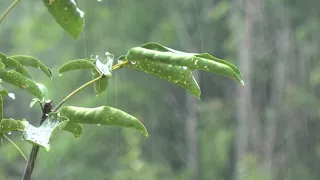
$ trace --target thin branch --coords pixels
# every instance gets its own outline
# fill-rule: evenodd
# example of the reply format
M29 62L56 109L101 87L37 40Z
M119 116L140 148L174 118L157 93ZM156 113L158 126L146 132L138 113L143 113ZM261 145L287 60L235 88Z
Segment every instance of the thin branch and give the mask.
M20 0L14 0L12 3L4 12L0 17L0 25L2 22L9 13L15 6L16 5L17 5Z
M58 104L53 110L53 112L57 111L65 102L80 91L86 87L103 78L105 76L103 75L100 76L84 84L72 92L61 101Z
M27 157L25 155L19 147L8 137L4 134L2 134L13 146L17 149L25 160L28 161Z

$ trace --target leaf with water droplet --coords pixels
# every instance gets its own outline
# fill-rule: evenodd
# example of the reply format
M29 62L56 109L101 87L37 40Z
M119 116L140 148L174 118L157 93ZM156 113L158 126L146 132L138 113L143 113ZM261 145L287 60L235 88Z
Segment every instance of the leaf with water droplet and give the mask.
M80 34L83 30L85 23L84 17L85 13L78 8L77 5L74 0L54 0L56 1L48 0L43 0L43 1L49 12L59 25L66 31L74 38L77 39L80 35Z
M68 123L68 119L64 117L59 116L58 113L53 112L49 114L47 119L39 126L41 127L34 127L33 125L29 124L25 127L22 137L22 139L30 143L38 145L45 148L48 152L50 149L50 141L58 131L63 129L66 125Z
M108 86L109 82L109 80L110 76L105 76L103 77L99 80L94 83L94 86L95 92L97 96L106 90ZM99 78L97 77L101 76L100 72L99 72L95 69L93 69L92 72L92 79Z
M90 69L95 69L95 65L93 64L94 60L90 59L75 59L77 60L73 60L69 61L61 66L59 69L59 74L61 75L66 72L75 70Z
M35 82L29 79L28 79L19 73L15 71L10 70L8 71L0 71L0 79L1 79L7 83L8 83L15 86L25 90L30 93L36 97L40 99L43 99L43 93L42 91Z
M9 119L3 118L0 124L0 133L8 133L14 131L24 131L26 127L29 123L25 119L21 120L18 120L10 118Z
M140 64L147 64L151 62L168 65L179 66L186 67L191 70L202 70L206 71L213 72L235 79L243 84L242 76L238 68L230 63L221 59L216 58L206 53L204 54L188 53L175 50L161 45L156 43L148 43L137 47L130 49L126 57L127 61L138 62L138 60Z
M16 60L5 55L6 54L0 53L0 58L2 62L5 66L6 69L15 69L15 71L28 78L32 79L32 76L28 70L20 63Z
M137 130L146 136L148 136L148 132L144 126L138 119L127 113L118 109L106 106L102 106L94 108L87 108L71 106L67 106L60 109L60 115L65 117L69 119L69 122L83 124L91 124L110 125L114 125L122 127L132 128Z
M15 60L20 63L20 64L24 66L33 67L39 69L44 73L50 78L52 77L52 74L49 68L39 60L37 58L29 56L23 55L14 55L9 57Z
M81 135L83 131L83 128L81 124L77 123L68 122L63 129L64 130L69 132L75 136L75 138L79 138Z

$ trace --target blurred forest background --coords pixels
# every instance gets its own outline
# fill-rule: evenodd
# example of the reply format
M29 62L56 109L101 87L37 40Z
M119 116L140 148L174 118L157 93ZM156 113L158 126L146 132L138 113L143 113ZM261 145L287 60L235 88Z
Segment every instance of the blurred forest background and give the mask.
M124 110L139 118L146 125L150 135L149 139L134 130L110 126L85 126L82 137L76 140L68 133L59 134L53 141L50 152L41 149L33 176L34 179L72 179L145 180L300 180L320 180L320 104L319 100L320 80L320 19L320 0L165 0L159 1L141 0L137 1L119 0L90 1L86 0L77 0L78 5L86 14L86 28L78 40L73 39L54 21L41 1L30 1L22 0L0 26L0 51L8 55L23 54L37 57L52 69L53 79L49 79L33 69L37 81L46 85L54 103L58 102L71 91L91 78L91 73L72 72L59 76L58 67L69 60L88 57L108 51L118 56L124 54L132 47L153 41L178 50L192 52L207 52L217 57L228 60L238 66L243 74L246 85L242 87L239 83L213 73L197 72L196 76L202 91L201 101L196 100L183 89L168 82L132 69L123 68L113 73L113 77L105 94L95 97L93 87L86 89L70 101L69 105L92 107L107 105ZM8 141L4 141L3 145L0 149L0 180L15 180L21 178L26 162ZM41 115L40 108L28 109L32 96L11 87L16 94L16 100L4 99L4 117L25 118L34 124L38 123ZM22 141L20 135L14 133L9 136L29 155L31 145ZM4 11L12 1L8 0L0 0L0 12Z

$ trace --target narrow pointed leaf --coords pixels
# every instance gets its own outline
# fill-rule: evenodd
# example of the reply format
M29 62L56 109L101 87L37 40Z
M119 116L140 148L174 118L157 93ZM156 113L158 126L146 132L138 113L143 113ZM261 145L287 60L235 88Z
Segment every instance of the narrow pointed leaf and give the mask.
M24 140L30 143L38 145L45 148L48 152L50 149L50 141L54 136L58 130L62 130L68 122L67 118L58 116L57 113L50 113L47 119L42 123L40 127L34 127L33 125L29 124L26 126L22 137L23 139Z
M60 111L60 115L68 118L70 122L75 123L86 124L109 125L114 125L122 127L133 128L137 130L146 136L148 136L148 133L146 129L142 123L136 118L132 116L121 110L106 106L103 106L95 108L88 108L69 106L64 107Z
M19 73L24 76L32 79L32 75L30 73L24 66L14 59L9 57L8 57L2 53L0 53L0 58L2 61L3 64L4 62L5 68L10 68L14 69Z
M43 0L43 1L49 12L59 25L66 31L74 38L77 39L82 31L84 27L85 23L84 18L84 12L79 9L76 4L74 0Z
M15 60L21 64L21 65L26 66L37 68L41 70L44 73L50 78L52 77L52 74L49 68L39 60L36 58L30 56L20 55L14 55L9 57Z
M79 138L81 135L83 131L83 128L81 124L77 123L68 122L64 127L63 130L67 131L71 133L76 137L74 138Z
M31 80L26 78L19 73L11 70L7 71L0 71L0 79L1 79L7 83L11 84L15 86L25 90L35 96L40 99L43 99L43 95L42 92L38 86L35 82Z
M99 80L94 83L94 87L96 95L98 95L105 91L107 89L109 81L109 76L104 76L103 78ZM100 74L97 70L93 69L95 70L92 70L92 78L94 79L99 77L100 75Z
M243 83L242 77L240 72L235 66L228 62L214 57L208 54L202 54L188 53L175 50L166 47L156 43L148 43L138 47L133 48L127 53L126 59L134 63L138 61L141 63L148 64L150 61L170 65L179 66L193 70L201 70L213 72L235 79L241 83Z
M78 60L73 60L66 63L62 65L59 69L59 74L62 74L69 71L85 69L95 69L95 65L93 64L93 60L89 59L76 59Z
M25 119L21 120L16 120L11 118L7 119L3 118L0 124L0 133L8 133L14 131L24 131L26 127L29 123Z

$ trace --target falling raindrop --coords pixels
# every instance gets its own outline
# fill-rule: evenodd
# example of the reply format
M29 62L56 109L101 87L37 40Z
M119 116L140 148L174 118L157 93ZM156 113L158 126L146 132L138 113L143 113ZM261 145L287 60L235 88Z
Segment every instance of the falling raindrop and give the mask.
M8 132L8 135L11 135L12 132Z
M185 70L188 68L185 66L181 67Z

